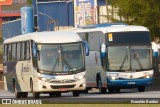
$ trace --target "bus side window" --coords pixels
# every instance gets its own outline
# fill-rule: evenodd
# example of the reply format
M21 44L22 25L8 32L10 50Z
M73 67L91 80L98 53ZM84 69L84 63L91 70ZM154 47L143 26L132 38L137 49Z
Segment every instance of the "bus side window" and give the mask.
M7 62L8 60L8 54L7 56L8 50L8 45L6 45L8 44L4 45L4 62Z
M100 49L99 50L100 46L100 37L97 31L96 33L95 31L94 36L94 47L95 51L99 51Z
M88 38L88 42L90 50L93 51L95 50L94 37L93 33L94 34L93 32L90 32Z
M12 60L12 44L9 44L9 48L8 53L9 62L13 61Z
M24 42L24 47L23 45L24 49L24 52L23 50L24 58L23 56L24 60L27 60L27 42Z
M84 37L84 41L85 39L88 43L88 33L85 33Z
M30 42L28 42L30 41L26 42L26 59L29 60L30 58Z
M88 43L88 33L77 33L83 41L87 41Z
M31 46L32 54L32 58L33 58L32 62L33 60L33 66L36 67L37 67L37 61L36 63L37 57L37 44L33 41L31 42L32 46L31 44L32 48Z
M23 41L21 44L21 60L24 60L25 58L25 53L24 55L25 47L25 43Z
M21 43L17 43L17 60L20 60L21 56L21 54L19 53L21 53L20 49L21 47Z
M15 61L16 59L16 44L14 44L16 43L12 44L12 61Z

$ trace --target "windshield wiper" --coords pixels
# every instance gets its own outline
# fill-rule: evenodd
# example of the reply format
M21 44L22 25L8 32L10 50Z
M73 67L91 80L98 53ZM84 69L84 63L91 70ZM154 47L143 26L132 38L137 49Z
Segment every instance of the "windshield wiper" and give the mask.
M133 49L134 59L136 59L138 63L138 64L141 69L142 71L143 69L142 65L139 59L139 53L135 53Z
M122 63L119 70L123 70L122 69L126 60L127 58L128 60L128 54L126 54Z
M59 61L59 57L58 57L55 62L54 66L53 66L52 70L53 72L56 66Z
M66 64L68 68L72 71L73 71L73 70L70 64L64 59L63 62L64 60L64 64Z
M138 64L142 71L143 69L142 65L138 57L134 59L136 59L138 63Z

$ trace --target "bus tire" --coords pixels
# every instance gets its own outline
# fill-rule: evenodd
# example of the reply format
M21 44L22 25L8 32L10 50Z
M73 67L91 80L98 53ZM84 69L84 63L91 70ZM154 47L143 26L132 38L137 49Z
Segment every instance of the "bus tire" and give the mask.
M28 96L28 92L22 92L22 98L27 98Z
M119 93L120 91L119 87L118 89L117 87L115 90L115 93Z
M139 92L144 92L145 90L145 86L139 86L138 89Z
M89 90L88 89L84 89L86 90L82 91L83 93L87 94Z
M49 94L50 97L54 97L55 95L55 93L51 92Z
M108 88L109 93L114 93L114 88Z
M98 79L98 88L101 94L105 94L106 92L106 88L102 87L102 84L101 79Z
M55 96L57 97L61 97L61 92L55 92Z
M80 95L79 91L73 91L73 97L78 97Z
M18 92L15 81L13 83L13 87L16 99L17 98L21 98L22 96L22 92Z
M40 97L40 93L39 92L35 92L33 88L33 81L31 81L31 92L33 96L33 98L39 98Z

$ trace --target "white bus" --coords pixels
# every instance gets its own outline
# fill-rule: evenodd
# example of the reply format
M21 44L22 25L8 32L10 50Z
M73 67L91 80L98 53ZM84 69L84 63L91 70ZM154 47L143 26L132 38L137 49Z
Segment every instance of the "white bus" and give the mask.
M5 89L11 92L15 92L16 98L25 98L28 96L28 92L32 92L34 98L39 98L40 93L49 93L50 96L61 96L61 92L73 92L73 96L79 96L79 92L86 89L85 68L84 56L90 53L84 51L87 50L87 46L76 33L72 32L62 32L38 32L22 35L7 39L4 42L4 77Z
M145 86L152 84L153 80L152 56L152 52L150 38L150 33L148 29L142 26L134 26L122 24L114 23L112 24L102 24L92 25L72 30L74 32L78 33L82 39L86 40L88 42L90 50L89 55L90 56L86 56L86 61L85 59L86 67L86 76L87 88L86 93L90 89L94 87L99 88L101 94L102 93L106 93L106 88L111 93L116 92L120 92L120 89L133 88L138 88L138 91L141 92L145 91Z

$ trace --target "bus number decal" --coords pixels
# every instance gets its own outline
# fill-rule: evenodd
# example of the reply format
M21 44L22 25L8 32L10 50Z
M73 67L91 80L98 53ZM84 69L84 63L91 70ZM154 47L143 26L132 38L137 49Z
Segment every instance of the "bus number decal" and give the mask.
M108 37L109 41L113 41L113 37L112 34L108 34Z
M23 72L29 72L29 67L23 67Z

